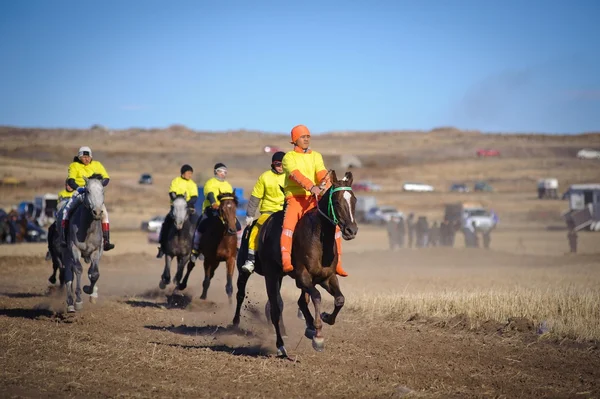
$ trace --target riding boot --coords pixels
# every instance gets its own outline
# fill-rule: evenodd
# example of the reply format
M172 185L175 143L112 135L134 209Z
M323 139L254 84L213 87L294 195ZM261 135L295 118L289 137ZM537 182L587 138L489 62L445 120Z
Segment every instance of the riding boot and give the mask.
M241 268L244 271L250 274L254 273L255 265L255 257L254 253L248 253L247 259L245 263Z
M290 229L288 234L286 234L286 230L285 228L280 241L281 244L283 273L288 273L294 270L291 257L292 237L293 233Z
M110 243L109 234L110 229L109 228L109 223L102 223L102 229L104 244L103 248L105 252L106 251L112 250L115 246L115 245Z
M341 232L337 226L336 231L335 237L337 252L338 258L338 262L336 266L336 274L342 277L344 277L348 276L348 274L342 267L342 261L341 240L342 242Z

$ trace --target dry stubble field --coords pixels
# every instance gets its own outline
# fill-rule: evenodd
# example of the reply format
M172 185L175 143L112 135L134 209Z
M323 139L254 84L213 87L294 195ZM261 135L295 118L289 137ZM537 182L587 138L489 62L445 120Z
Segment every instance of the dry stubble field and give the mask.
M598 343L600 336L600 238L591 234L580 233L580 254L567 256L566 231L558 229L564 201L536 201L534 180L547 175L559 177L563 188L570 183L600 180L597 164L572 159L572 151L578 147L599 145L599 135L567 137L483 135L456 132L328 135L315 137L315 145L333 165L336 153L351 152L366 160L367 168L356 170L356 178L370 178L385 187L378 200L437 220L445 203L465 197L444 192L451 181L493 180L498 192L481 195L469 193L466 198L485 202L499 213L502 223L493 236L492 251L463 249L460 236L457 247L388 252L385 230L361 225L357 239L345 243L345 266L351 275L341 282L347 302L335 326L325 326L326 350L317 354L302 335L304 323L296 318L296 289L288 278L283 286L289 360L274 358L274 336L262 313L266 297L260 276L253 276L248 287L249 301L239 331L229 326L234 310L224 291L224 267L218 269L206 302L198 299L202 270L193 271L185 308L171 308L158 284L163 262L154 258L155 249L137 229L142 219L167 211L166 186L183 162L190 162L203 177L215 161L222 160L230 167L231 182L248 190L269 159L259 151L263 144L285 145L285 136L249 133L197 134L178 128L152 132L37 131L1 128L0 173L28 181L24 187L0 189L2 207L30 197L36 192L57 191L71 156L81 144L91 145L96 157L106 165L113 179L106 195L117 248L102 257L99 303L85 303L83 311L75 315L64 315L64 294L47 286L50 264L44 261L44 244L0 246L0 390L5 397L560 397L600 397L600 365ZM428 195L405 195L397 187L405 180L422 180L433 183L441 192ZM499 147L504 156L494 161L472 158L471 148ZM136 186L137 176L144 171L154 173L156 184L149 187ZM244 154L237 142L257 150L252 155ZM325 294L327 308L333 306Z

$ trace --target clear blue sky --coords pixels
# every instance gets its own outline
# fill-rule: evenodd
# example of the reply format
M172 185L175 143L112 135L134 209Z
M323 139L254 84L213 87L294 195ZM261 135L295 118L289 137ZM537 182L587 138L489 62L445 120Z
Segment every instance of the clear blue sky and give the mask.
M306 124L315 133L338 130L425 129L448 125L487 131L564 133L600 130L600 0L544 1L441 0L385 1L271 1L43 0L1 0L0 9L0 125L52 127L87 127L96 123L117 129L131 127L165 127L176 122L197 130L254 129L285 133L298 123Z

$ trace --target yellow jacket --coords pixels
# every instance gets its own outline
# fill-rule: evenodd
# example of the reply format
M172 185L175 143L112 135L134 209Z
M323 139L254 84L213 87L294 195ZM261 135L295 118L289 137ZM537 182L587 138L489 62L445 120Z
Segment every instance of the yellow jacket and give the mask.
M277 174L270 170L260 175L252 191L251 195L261 200L259 209L260 213L271 212L276 212L283 209L283 205L285 201L284 193L281 188L283 188L285 183L285 173Z
M94 174L100 174L105 179L110 178L104 167L99 161L92 160L87 166L82 163L78 161L73 162L69 165L68 174L68 179L74 179L77 185L81 187L85 186L84 177L88 178Z
M186 201L190 201L191 197L198 197L198 187L196 183L192 180L188 180L183 178L179 176L173 179L169 188L169 192L173 192L177 195L184 195L186 200Z
M300 150L288 151L283 159L283 169L285 173L285 197L298 196L307 196L311 195L309 190L321 180L327 173L321 153L310 150L305 153Z
M72 197L75 192L74 190L69 192L65 189L64 189L58 193L58 200L59 202L69 198Z
M217 178L213 177L206 182L203 190L205 198L202 208L205 209L211 205L208 196L212 192L217 205L221 202L216 198L222 193L232 193L233 189L230 183L226 181L219 181Z

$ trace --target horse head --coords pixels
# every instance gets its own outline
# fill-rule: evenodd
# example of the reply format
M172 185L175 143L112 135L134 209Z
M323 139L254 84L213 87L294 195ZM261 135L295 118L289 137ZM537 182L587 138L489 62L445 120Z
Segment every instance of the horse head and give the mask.
M189 217L188 206L184 196L178 195L173 201L173 215L174 223L177 229L177 230L181 230L185 222Z
M219 215L223 221L224 225L226 226L227 234L229 235L233 235L237 234L236 221L236 212L238 204L238 199L235 194L235 189L232 193L220 193L217 198L220 202L219 207Z
M346 172L344 177L338 181L335 171L331 170L328 174L332 185L323 196L319 202L319 208L322 214L335 225L339 226L344 240L349 240L354 239L358 231L358 228L354 214L355 214L356 198L351 188L353 180L352 172Z
M85 185L85 194L83 203L90 212L95 220L100 220L102 216L102 211L104 203L104 187L102 183L102 176L98 174L94 174L88 178L84 177Z

